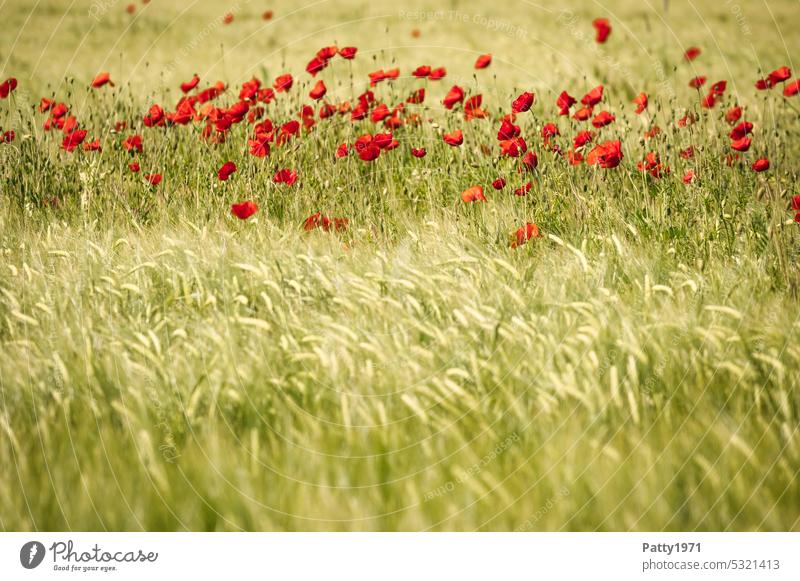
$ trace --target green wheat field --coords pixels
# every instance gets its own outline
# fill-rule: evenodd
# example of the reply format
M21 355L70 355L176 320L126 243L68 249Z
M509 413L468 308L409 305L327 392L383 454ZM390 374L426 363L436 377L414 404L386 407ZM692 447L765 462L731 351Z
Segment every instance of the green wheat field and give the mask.
M800 167L800 97L754 87L757 80L800 57L796 1L714 2L466 2L260 0L176 2L95 0L1 3L0 81L15 76L18 86L0 103L0 127L16 136L0 146L0 530L512 530L800 530L800 270L800 228L792 208ZM212 103L223 110L237 103L242 84L256 76L266 88L283 73L293 74L294 86L263 106L264 116L220 132L204 120L146 128L144 118L153 104L174 113L184 83L198 74L200 91L221 81L226 88ZM426 101L402 109L404 124L391 129L399 145L372 161L336 156L338 146L390 128L337 109L369 90L391 110L423 86ZM535 93L534 105L514 119L539 165L531 172L498 148L498 126L522 91ZM248 150L255 122L300 120L303 105L314 107L313 125L258 158ZM41 98L64 104L102 150L64 150L60 126L46 130ZM562 90L577 98L603 84L602 108L617 119L602 129L560 114L555 102ZM596 134L583 155L599 142L621 140L623 159L615 169L571 161L574 137L584 129ZM737 104L754 127L749 152L732 151L726 112ZM484 117L466 120L462 104L446 110L441 101L454 84L481 98ZM358 47L353 60L337 56L313 78L304 68L321 47ZM349 220L344 228L303 228L314 213ZM712 82L728 81L714 108L700 107ZM547 147L541 133L546 122L558 126L560 153ZM245 221L232 215L231 204L254 201L259 210ZM411 75L421 64L447 68L439 81ZM595 18L608 18L613 31L604 44L595 42ZM652 151L663 165L660 177L636 167ZM282 167L298 171L297 184L277 184L272 177ZM395 68L400 75L369 87L369 72ZM541 235L510 245L525 223L535 223ZM487 201L463 202L461 192L481 185ZM320 78L328 88L323 101L311 101L308 93ZM141 134L143 152L126 152L123 139ZM646 111L637 115L632 100L642 91L650 96ZM442 135L461 128L464 144L451 147ZM91 87L96 74L107 71L114 85ZM229 160L238 168L225 182L216 173ZM473 67L480 54L493 55L488 69ZM324 102L338 110L330 119L317 115ZM767 172L750 168L757 158L769 158ZM709 78L700 90L687 84L700 74ZM703 50L694 61L683 57L692 45ZM164 179L155 187L143 177L158 173ZM501 175L509 183L500 191L491 185ZM513 194L530 181L527 196Z

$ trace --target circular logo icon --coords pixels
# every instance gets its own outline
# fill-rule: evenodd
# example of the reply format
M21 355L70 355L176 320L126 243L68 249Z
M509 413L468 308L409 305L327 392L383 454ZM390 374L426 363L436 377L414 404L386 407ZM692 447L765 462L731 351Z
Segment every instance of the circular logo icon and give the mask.
M37 541L30 541L23 545L20 551L20 561L23 567L27 569L33 569L40 565L45 556L45 548L43 544Z

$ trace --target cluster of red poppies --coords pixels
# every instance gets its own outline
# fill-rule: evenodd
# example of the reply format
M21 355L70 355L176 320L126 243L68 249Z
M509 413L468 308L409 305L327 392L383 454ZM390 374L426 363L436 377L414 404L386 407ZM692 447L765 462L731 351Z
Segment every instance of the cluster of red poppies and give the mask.
M217 101L229 88L221 82L201 88L198 74L180 85L182 95L172 111L153 103L140 120L148 131L191 124L199 126L199 138L211 144L225 143L235 126L245 123L253 128L247 139L248 153L257 158L266 158L274 147L281 147L311 131L318 122L335 116L348 116L353 123L364 121L383 126L383 130L365 133L351 143L339 143L333 155L335 161L353 156L370 163L401 146L394 132L432 121L421 117L416 106L425 102L426 87L415 88L407 98L395 104L380 101L373 89L379 84L400 79L400 68L380 69L368 74L370 88L352 100L330 101L325 80L318 79L307 95L313 103L302 105L297 118L278 124L266 117L267 107L283 93L291 92L295 81L291 73L280 74L268 87L258 77L242 83L237 100L229 106L220 106ZM617 117L608 110L595 111L604 99L604 85L597 85L578 101L564 89L554 102L559 116L569 116L577 122L591 122L591 129L576 128L571 145L559 145L560 131L554 122L544 123L541 130L541 147L573 166L585 164L607 170L618 167L624 158L620 139L598 139L598 135L610 131ZM499 118L497 137L500 158L512 159L521 178L513 188L514 195L525 196L531 191L534 182L526 177L535 173L540 161L523 136L518 117L531 110L536 102L535 93L525 90L510 102L510 111ZM61 147L65 152L103 150L99 139L90 139L66 104L42 97L38 111L48 114L43 124L45 131L60 131L63 135ZM471 94L455 83L440 101L445 110L455 112L460 106L465 122L492 117L483 107L483 95ZM751 148L754 125L742 119L742 108L735 105L726 112L725 120L733 126L729 134L731 153L725 159L730 166ZM337 56L349 62L357 56L358 48L329 46L318 49L304 69L313 78L326 69ZM121 148L132 158L127 168L134 173L140 172L139 156L144 152L144 139L141 133L129 133L120 142ZM649 151L636 167L647 176L658 179L670 174L670 168L662 162L657 152ZM303 228L340 231L348 227L346 218L330 218L318 212L307 218ZM728 83L720 79L700 98L700 108L711 109L724 98ZM756 83L757 89L771 89L792 78L789 68L781 67ZM446 68L420 65L409 76L436 82L447 76ZM272 182L292 187L298 181L298 171L283 167L275 172ZM245 220L258 211L256 202L250 200L232 205L231 214ZM528 223L513 234L513 247L539 235L538 227ZM461 198L465 203L488 202L482 186L475 185L462 192ZM441 131L442 142L457 148L465 142L462 128ZM606 43L612 31L607 18L593 20L597 43ZM217 178L225 183L238 171L235 162L227 161L218 169ZM93 89L115 86L108 72L101 72L90 82ZM649 106L648 95L641 91L633 100L636 115L644 113ZM18 86L13 77L0 84L0 97L5 98ZM481 54L474 63L475 70L484 70L492 64L491 54ZM674 122L679 129L697 122L698 118L689 112ZM790 97L800 93L800 80L786 84L782 95ZM769 160L763 156L752 163L751 168L759 173L769 169ZM644 135L645 142L662 134L658 125L650 124ZM144 181L156 187L164 179L160 173L144 175ZM684 54L685 61L694 61L702 53L698 47L690 47ZM427 149L409 144L410 154L416 158L425 158ZM706 76L697 75L688 84L699 91L706 83ZM497 191L507 186L506 176L497 176L490 184ZM693 146L680 150L681 157L688 160L694 156ZM688 169L682 179L687 184L696 180L694 170ZM128 122L116 122L115 134L125 134ZM16 133L7 130L0 141L12 142ZM481 145L486 154L491 150Z

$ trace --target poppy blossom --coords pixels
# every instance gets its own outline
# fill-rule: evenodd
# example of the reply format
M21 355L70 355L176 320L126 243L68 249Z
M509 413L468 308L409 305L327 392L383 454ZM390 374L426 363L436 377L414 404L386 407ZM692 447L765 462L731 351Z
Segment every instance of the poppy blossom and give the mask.
M189 81L180 84L181 91L185 94L188 93L198 86L200 80L199 76L195 74Z
M142 139L141 135L136 134L128 137L122 142L123 148L128 152L139 153L143 152Z
M733 128L729 134L730 139L734 141L738 140L752 132L754 127L753 124L747 121L743 121L737 125Z
M491 63L493 57L489 54L483 54L478 57L474 65L474 69L486 69Z
M154 186L158 186L162 182L163 178L161 174L156 173L154 174L149 174L144 176L146 181L150 183L150 184Z
M421 158L425 157L426 153L426 149L424 148L412 148L411 151L412 155L417 158Z
M706 82L707 78L704 76L696 76L690 80L688 84L692 88L698 89L703 86Z
M236 164L230 161L228 161L222 165L218 171L218 179L221 181L227 181L230 176L237 170Z
M92 88L99 88L107 84L113 87L114 85L110 78L110 74L107 72L101 72L94 78L91 84Z
M503 155L511 157L518 157L527 151L527 145L524 139L520 137L516 137L514 138L500 141L501 153Z
M520 135L520 127L514 124L508 119L504 119L501 123L500 129L498 130L497 137L498 140L506 140L511 139Z
M16 134L14 130L9 130L4 132L0 138L0 142L6 143L10 143L14 141ZM99 148L99 139L97 142L98 150ZM83 147L85 148L86 143Z
M377 159L380 155L381 149L376 145L371 143L361 148L357 148L357 152L359 157L362 161L368 162Z
M797 79L787 84L784 88L783 95L786 97L794 96L800 93L800 79Z
M577 101L565 91L562 91L557 99L556 104L559 109L559 115L569 115L569 110Z
M591 90L581 99L581 103L587 107L592 107L598 103L602 100L604 88L603 85L599 85Z
M529 150L521 159L522 164L521 169L526 169L532 171L536 169L538 165L538 158L535 152Z
M416 68L412 73L412 75L418 78L425 78L431 75L431 67L427 65L423 65Z
M505 179L501 177L495 179L492 183L492 187L496 190L501 190L505 187L506 183Z
M338 50L338 54L343 58L349 60L353 59L356 55L358 50L356 47L348 46L350 47L344 47Z
M615 121L615 117L607 111L600 111L592 120L592 125L596 128L601 128L606 126Z
M640 171L649 173L653 178L661 178L664 174L668 174L670 170L662 164L657 153L651 152L646 154L645 161L637 163L637 169Z
M530 92L524 92L512 102L512 111L515 113L519 113L524 112L529 110L533 104L535 99L535 95Z
M327 93L327 89L323 81L319 80L310 92L309 97L314 100L320 100Z
M446 109L450 110L457 104L463 101L464 96L464 92L462 88L457 85L454 85L447 94L443 100L443 103Z
M690 169L691 170L687 170L682 179L682 180L684 184L688 184L692 182L693 181L695 177L695 173L694 171Z
M590 151L586 158L587 164L592 165L596 164L605 169L611 169L617 167L621 161L623 157L621 149L621 142L617 140L615 141L609 141L598 145Z
M156 104L150 107L147 114L143 117L143 122L146 127L150 127L163 126L165 123L165 113L162 107Z
M449 145L454 146L460 146L463 142L463 133L460 129L454 131L450 133L445 133L443 136L444 141Z
M17 79L12 77L6 80L0 84L0 98L7 98L11 92L15 90L17 86Z
M512 234L511 248L516 248L524 244L532 238L537 238L542 236L537 225L529 222Z
M608 19L604 18L598 18L591 22L596 31L596 36L595 38L596 42L601 44L605 43L612 30L611 26Z
M748 137L742 137L742 138L732 141L731 148L737 151L744 152L748 151L751 145L751 139Z
M269 136L264 134L257 134L255 139L249 139L248 142L249 150L250 154L256 157L265 157L270 154Z
M737 106L734 106L726 112L725 118L728 123L733 124L741 118L743 112L741 107Z
M266 10L262 15L262 19L265 20L270 20L272 19L274 14L272 10Z
M633 99L633 103L637 106L635 113L639 114L643 112L647 108L648 104L648 97L646 93L642 92Z
M295 184L297 180L298 176L297 172L289 169L280 169L273 177L273 182L277 184L283 183L289 186L291 186Z
M482 187L478 185L468 188L461 193L461 198L463 202L468 203L478 201L487 201Z
M690 146L680 151L680 156L685 159L689 159L693 157L695 152L693 147L691 146Z
M233 13L226 13L223 17L223 23L225 24L229 24L234 21L234 17Z
M768 170L770 167L770 161L766 158L762 158L755 161L752 165L752 169L757 172L762 172Z
M573 142L573 149L577 150L589 143L593 141L593 134L589 131L580 131L576 136Z
M686 50L684 54L684 58L687 62L695 60L701 53L701 49L697 47L691 47Z
M514 195L521 197L526 196L532 188L532 182L528 182L520 187L514 190Z
M77 147L83 143L87 135L87 130L75 129L63 137L61 148L68 152L73 152Z
M767 78L771 87L779 83L784 82L791 77L791 71L788 67L784 66L770 73Z
M134 173L136 173L140 171L140 164L137 162L133 162L129 164L128 163L129 170Z
M275 91L279 92L285 92L292 88L293 83L293 79L292 75L287 73L279 76L276 78L273 84Z
M47 112L54 105L54 101L44 97L42 97L38 108L41 113Z
M258 211L258 205L253 201L248 200L240 203L236 203L231 206L231 214L241 220L246 220Z

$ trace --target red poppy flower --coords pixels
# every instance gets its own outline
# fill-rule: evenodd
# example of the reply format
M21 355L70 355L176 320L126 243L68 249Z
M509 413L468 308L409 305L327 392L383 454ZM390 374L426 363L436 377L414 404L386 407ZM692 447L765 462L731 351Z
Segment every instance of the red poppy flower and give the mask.
M306 71L313 76L314 76L321 71L328 65L328 61L315 56L306 66Z
M426 149L424 148L412 148L411 151L413 156L417 158L421 158L425 157L426 153Z
M54 105L54 101L44 97L42 97L40 101L39 110L42 114L43 113L49 110Z
M509 119L504 119L501 123L500 129L498 130L497 139L500 140L505 140L512 139L520 135L520 127L513 124Z
M427 65L423 65L416 68L412 73L412 75L418 78L424 78L429 76L431 72L431 67Z
M512 234L511 248L516 248L524 244L532 238L538 238L542 236L537 225L529 222Z
M497 177L492 183L493 188L498 191L503 189L505 187L506 183L506 181L501 177Z
M701 53L701 49L696 47L689 47L686 51L683 58L687 61L691 61L697 58Z
M278 92L285 92L292 88L293 83L293 79L292 75L287 73L279 76L276 78L273 84L274 89Z
M538 165L538 158L535 152L529 150L521 159L522 164L521 169L526 169L532 171L536 169Z
M601 168L609 169L617 167L621 161L623 157L621 149L621 142L617 140L615 141L609 141L598 145L590 151L586 158L587 164L592 165L598 164Z
M742 138L732 141L731 145L732 149L737 151L744 152L748 151L751 145L751 139L747 137L742 137Z
M142 137L137 134L128 137L122 142L123 148L128 152L142 152L143 148L142 143Z
M94 88L99 88L107 84L113 87L114 83L110 81L110 76L108 72L100 72L94 79L90 85Z
M199 76L195 74L189 81L180 84L180 88L183 93L188 93L194 89L198 85L200 80Z
M647 93L641 92L638 96L634 98L633 102L637 107L635 113L639 114L643 112L647 108L648 104L648 98Z
M381 149L387 149L391 145L393 141L393 137L392 133L378 133L373 136L372 143L373 144Z
M126 11L128 14L132 14L134 13L136 9L136 5L132 3L131 3L126 6Z
M791 71L788 67L784 66L779 68L772 72L768 76L768 80L771 87L779 83L784 82L791 77Z
M63 137L61 148L68 152L74 151L85 139L87 135L87 130L75 129Z
M370 86L376 86L380 82L386 80L391 80L399 78L399 68L395 68L386 71L382 70L383 69L368 74L370 81Z
M249 139L248 141L249 151L251 155L261 158L266 157L270 152L270 147L269 142L271 138L271 135L265 134L256 134L255 139Z
M552 123L547 123L542 127L541 134L543 139L545 143L548 143L551 137L560 135L559 129Z
M710 92L702 98L701 103L701 107L711 109L709 108L713 108L716 103L717 99L717 95L712 92Z
M482 99L482 95L473 95L464 101L464 109L465 119L468 121L474 119L478 119L485 118L487 114L485 110L481 109Z
M357 148L357 152L359 157L362 161L369 162L374 160L378 158L381 152L381 150L376 144L370 143L361 148Z
M733 124L741 118L742 114L742 108L738 106L734 106L726 112L725 118L728 123Z
M580 131L576 136L573 142L573 149L577 150L589 143L593 141L593 134L588 131Z
M514 195L521 197L526 196L532 188L532 183L528 182L520 187L514 190Z
M707 78L704 76L696 76L689 81L688 85L692 88L698 89L703 86L706 82Z
M150 184L154 186L158 186L162 181L163 178L161 174L155 173L157 174L149 174L144 176L146 181L150 183Z
M273 178L273 182L277 184L283 183L289 186L291 186L295 184L297 180L298 176L297 172L289 169L282 169L275 173Z
M314 100L320 100L327 93L327 89L323 81L319 80L312 89L309 94L310 98Z
M783 94L785 97L789 97L797 95L800 91L800 79L797 79L787 84L784 88Z
M230 176L237 170L236 164L230 161L224 163L218 171L218 179L221 181L227 181Z
M265 20L270 20L272 19L274 14L272 10L266 10L262 15L262 19Z
M307 218L304 222L303 227L305 231L311 231L315 229L321 229L324 231L329 231L332 229L337 232L346 230L349 224L349 220L346 218L330 218L321 214L319 211Z
M693 147L691 146L690 146L680 151L680 156L685 159L689 159L693 157L695 152Z
M355 47L349 46L351 47L344 47L339 50L339 55L343 58L350 60L356 56L358 49Z
M10 93L16 89L17 85L17 79L12 77L6 80L2 83L0 83L0 98L4 99L8 97Z
M461 193L461 198L463 202L467 203L479 201L487 201L482 187L478 185L468 188Z
M231 214L241 220L246 220L258 211L258 205L253 201L248 200L240 203L233 204L231 207Z
M752 164L752 169L757 172L762 172L768 170L770 167L770 161L766 158L761 158L757 160Z
M491 63L493 57L489 54L483 54L478 57L474 65L474 69L486 69Z
M503 155L511 157L517 157L528 150L525 140L519 136L514 138L500 141L501 153Z
M63 103L58 103L53 107L51 111L51 115L54 119L58 119L64 116L69 110L67 106Z
M562 91L557 99L556 104L559 109L559 114L563 116L569 114L569 110L577 101L565 91Z
M591 22L596 31L596 42L601 44L605 43L612 30L608 19L604 18L598 18Z
M460 146L463 142L463 134L460 129L454 131L450 133L445 133L443 136L444 141L449 145L454 146Z
M14 130L8 130L3 133L0 141L6 143L10 143L14 141L16 134ZM99 139L97 142L97 147L99 150Z
M646 155L645 161L637 163L637 169L640 171L646 172L655 178L661 178L664 174L668 174L670 170L662 164L657 153L651 152Z
M143 119L144 125L147 127L163 126L165 123L165 115L164 111L162 107L156 104L151 107L148 112Z
M464 92L462 88L457 85L454 85L447 94L443 100L443 103L446 109L450 110L458 103L462 102L464 97Z
M446 76L446 71L445 67L437 67L439 68L432 69L428 77L429 79L434 81L442 79Z
M772 87L767 79L758 79L755 84L755 88L760 91L766 90Z
M598 103L602 100L604 88L603 85L599 85L590 91L581 99L581 103L587 107L592 107Z
M753 129L753 124L747 121L743 121L737 125L733 128L729 134L730 139L734 141L738 140L747 135L751 133Z
M683 183L687 184L691 183L694 179L695 177L695 173L694 171L690 169L684 175L682 179Z
M535 99L535 95L530 92L524 92L512 102L512 111L515 113L519 113L524 112L529 110L533 104Z
M592 124L595 128L599 128L604 127L610 124L615 121L615 117L607 111L601 111L592 119Z

